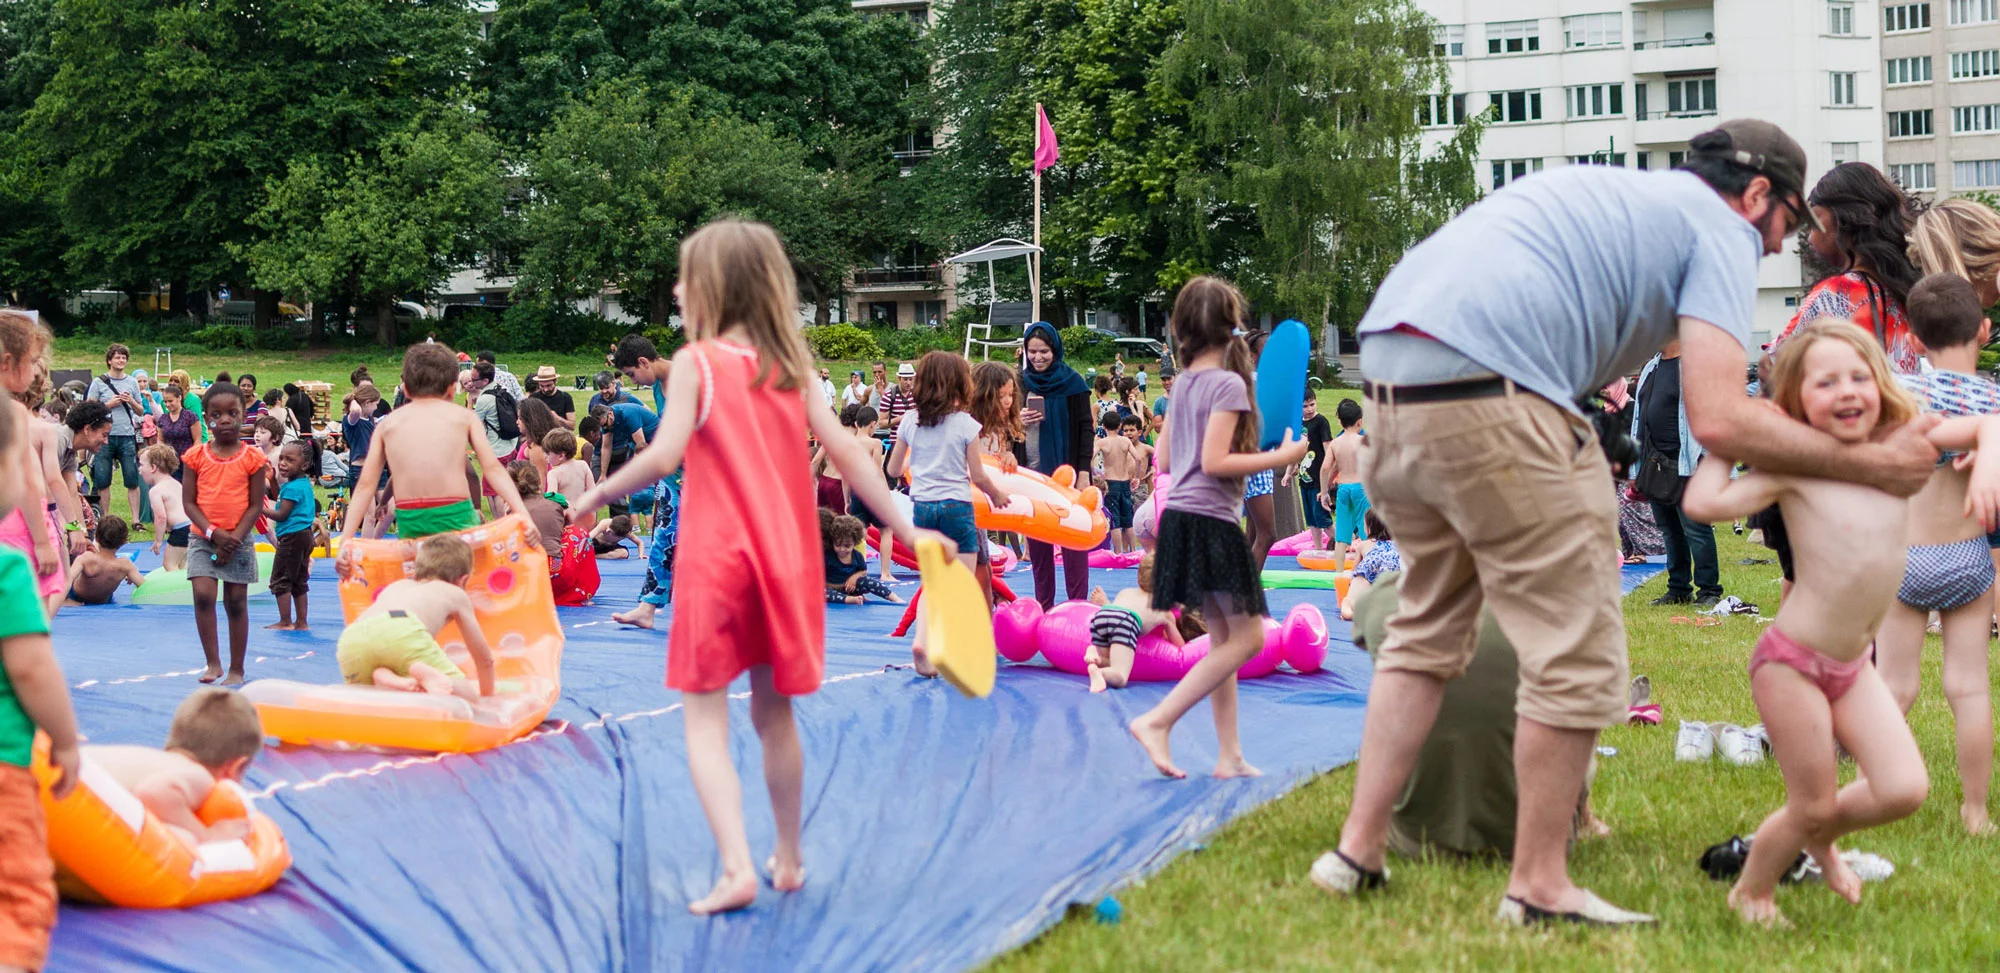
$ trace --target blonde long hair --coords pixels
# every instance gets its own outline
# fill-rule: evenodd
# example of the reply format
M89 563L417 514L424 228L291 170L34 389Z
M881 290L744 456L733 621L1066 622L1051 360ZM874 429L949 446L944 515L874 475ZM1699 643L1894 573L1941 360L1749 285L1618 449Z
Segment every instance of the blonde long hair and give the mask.
M765 223L727 219L710 223L684 239L679 252L681 297L691 339L710 340L731 326L742 325L760 356L754 384L761 385L776 372L775 389L794 390L808 386L813 374L811 357L801 332L795 275L778 234Z
M1916 400L1894 377L1882 349L1871 334L1849 319L1821 318L1799 328L1780 348L1772 372L1773 400L1792 418L1805 422L1802 400L1802 390L1805 377L1803 360L1812 346L1822 340L1838 341L1851 347L1867 363L1879 391L1880 409L1877 427L1901 424L1915 418L1921 410Z
M1992 282L2000 271L2000 214L1979 203L1961 198L1952 198L1934 205L1918 216L1909 235L1909 252L1924 274L1953 273L1970 281L1981 278Z

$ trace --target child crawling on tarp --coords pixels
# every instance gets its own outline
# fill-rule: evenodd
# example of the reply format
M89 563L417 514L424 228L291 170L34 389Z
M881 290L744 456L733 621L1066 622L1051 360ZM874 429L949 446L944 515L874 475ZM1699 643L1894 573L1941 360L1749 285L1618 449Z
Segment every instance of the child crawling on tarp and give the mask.
M395 581L384 588L367 610L344 630L337 644L337 657L345 682L402 691L459 696L471 701L495 692L493 657L465 588L474 567L471 547L456 535L441 534L425 538L417 551L413 578ZM455 618L475 665L478 683L476 689L436 642L436 633Z
M163 749L132 745L86 745L81 752L91 763L127 788L153 816L178 836L192 843L239 838L248 834L247 819L225 819L211 825L201 822L198 813L220 780L241 781L250 763L263 747L262 725L253 703L239 693L218 687L197 688L175 711Z

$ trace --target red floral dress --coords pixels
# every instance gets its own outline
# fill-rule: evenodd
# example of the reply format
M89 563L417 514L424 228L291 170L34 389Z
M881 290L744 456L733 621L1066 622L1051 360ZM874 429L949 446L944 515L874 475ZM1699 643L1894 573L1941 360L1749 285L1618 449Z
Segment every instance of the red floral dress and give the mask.
M775 374L754 386L759 361L755 349L721 341L694 343L694 373L701 383L696 425L685 454L678 549L686 560L674 576L666 685L684 692L720 691L751 666L770 665L776 690L788 696L816 691L824 673L824 625L822 562L807 441L803 390L777 390Z
M1920 353L1910 331L1904 311L1879 284L1872 284L1865 275L1851 271L1823 279L1811 288L1800 305L1799 310L1768 348L1773 355L1800 324L1827 317L1850 320L1880 337L1892 370L1898 374L1913 375L1920 373Z

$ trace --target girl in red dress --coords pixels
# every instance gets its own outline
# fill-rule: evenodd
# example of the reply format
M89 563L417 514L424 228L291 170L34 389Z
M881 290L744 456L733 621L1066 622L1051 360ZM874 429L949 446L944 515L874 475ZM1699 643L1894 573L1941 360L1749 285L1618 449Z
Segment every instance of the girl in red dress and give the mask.
M623 468L572 504L571 521L589 523L598 509L684 467L680 544L685 556L701 559L700 570L675 571L666 684L682 693L690 771L722 857L722 874L708 895L688 905L696 915L741 908L754 901L758 884L742 816L740 783L729 754L728 686L745 671L750 675L752 720L759 733L777 833L769 880L780 891L797 890L805 881L801 852L802 755L789 698L816 690L824 670L823 570L805 433L816 435L857 496L902 540L913 545L920 534L892 502L887 485L821 397L797 317L794 273L777 234L761 223L719 220L684 239L680 252L680 279L675 289L692 342L675 355L657 436Z

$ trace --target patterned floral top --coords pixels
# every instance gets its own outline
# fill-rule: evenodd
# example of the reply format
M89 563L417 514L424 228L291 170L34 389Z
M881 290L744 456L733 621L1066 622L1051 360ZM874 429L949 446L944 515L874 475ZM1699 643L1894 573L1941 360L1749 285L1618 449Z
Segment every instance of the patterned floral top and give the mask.
M1827 317L1851 320L1881 337L1891 369L1902 376L1919 374L1921 355L1911 334L1903 309L1878 285L1871 287L1867 277L1859 272L1850 271L1823 279L1809 290L1796 314L1768 348L1773 355L1800 324ZM1885 303L1887 314L1880 317L1874 303L1878 297Z

